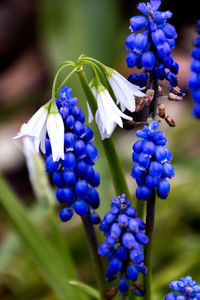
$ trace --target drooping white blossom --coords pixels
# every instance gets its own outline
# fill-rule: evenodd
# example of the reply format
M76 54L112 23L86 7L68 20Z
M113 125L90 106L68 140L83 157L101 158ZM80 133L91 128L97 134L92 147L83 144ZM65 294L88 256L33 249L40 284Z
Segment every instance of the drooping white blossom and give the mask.
M64 160L64 126L62 118L60 114L55 106L53 107L53 111L49 110L47 105L44 105L34 114L28 122L22 125L20 131L14 139L21 138L27 136L31 138L35 148L36 152L39 153L39 147L44 154L45 152L45 145L46 133L48 132L49 137L51 145L53 161L58 161L60 158Z
M107 78L113 91L117 101L117 104L120 104L122 112L123 111L127 108L130 112L134 112L136 107L135 102L135 96L140 97L145 97L145 95L141 90L141 88L131 83L119 73L115 70L108 68L106 74L107 74Z
M120 127L124 127L123 126L122 118L129 120L133 119L129 116L125 115L117 106L114 102L112 98L107 89L106 90L103 86L97 87L93 86L92 91L97 101L97 106L98 108L95 115L95 120L101 135L101 139L109 138L114 130L117 123Z
M52 150L52 153L53 161L57 161L61 158L62 159L64 159L64 125L63 120L59 112L57 113L49 113L49 115L47 119L47 130L49 137Z

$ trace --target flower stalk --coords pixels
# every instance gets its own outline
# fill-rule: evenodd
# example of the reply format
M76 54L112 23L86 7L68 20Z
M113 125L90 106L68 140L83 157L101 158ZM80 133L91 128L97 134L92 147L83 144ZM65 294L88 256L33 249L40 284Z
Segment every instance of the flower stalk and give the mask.
M93 264L95 274L98 286L99 291L101 296L101 299L104 299L105 291L106 293L106 288L105 275L103 265L101 258L98 254L98 243L95 230L93 224L91 223L90 216L88 213L86 216L81 218L82 220L83 226L87 237L90 250Z
M147 273L144 277L144 286L145 292L144 299L146 300L150 300L152 299L151 295L152 277L152 253L153 239L154 231L155 211L155 193L154 191L151 197L147 202L147 206L146 223L146 230L145 234L147 235L149 239L149 243L145 246L144 251L144 263L147 268Z

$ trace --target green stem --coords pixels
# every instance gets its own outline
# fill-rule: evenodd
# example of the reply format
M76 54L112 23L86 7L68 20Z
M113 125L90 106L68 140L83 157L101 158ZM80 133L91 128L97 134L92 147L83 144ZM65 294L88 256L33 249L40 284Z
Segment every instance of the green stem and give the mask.
M112 177L115 189L117 194L120 195L124 193L125 193L129 200L130 198L131 200L131 195L129 191L128 185L127 185L122 166L117 152L113 142L111 138L110 138L102 141L102 142L107 159L111 172Z
M77 71L75 67L62 82L59 86L56 91L56 95L62 87L72 75L73 73Z
M75 64L67 63L69 64L65 64L61 65L61 66L57 71L54 78L52 88L52 98L53 102L55 102L56 90L56 85L58 77L58 76L63 69L70 66L75 66ZM69 76L68 77L69 79ZM66 82L66 79L65 80Z
M104 299L105 291L106 293L106 288L105 275L103 266L102 261L100 255L98 255L98 243L95 230L93 225L90 220L90 216L88 213L86 216L81 218L82 220L83 225L88 241L90 249L93 265L96 278L98 286L99 291L101 296L101 299Z
M73 279L78 278L77 273L76 273L74 264L73 264L69 250L66 244L62 233L58 225L58 223L55 217L54 208L51 206L50 205L47 211L48 217L50 223L54 238L54 242L56 243L56 248L60 253L63 260L63 263L67 271L68 270L69 271L70 269L70 275L71 279Z
M142 200L137 200L136 208L138 213L138 217L143 220L144 220L144 214L145 206L145 202Z
M111 172L112 177L115 189L117 194L120 194L125 193L130 200L131 196L126 182L124 172L118 155L112 140L111 138L102 141L103 146L106 156ZM78 72L80 80L88 102L92 112L94 116L95 115L97 108L96 98L94 96L88 84L83 68L81 68Z
M145 292L144 299L146 300L150 300L152 299L151 295L152 277L152 255L153 237L154 231L155 211L155 191L154 191L151 197L147 202L147 206L146 225L146 232L145 232L149 239L149 243L145 246L144 251L144 263L147 268L147 273L144 277L144 286Z

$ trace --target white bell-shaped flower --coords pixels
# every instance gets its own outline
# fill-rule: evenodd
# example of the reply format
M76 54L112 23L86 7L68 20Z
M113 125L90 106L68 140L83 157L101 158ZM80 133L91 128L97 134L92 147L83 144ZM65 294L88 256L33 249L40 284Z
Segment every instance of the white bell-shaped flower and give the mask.
M98 108L95 115L95 120L96 122L101 135L101 139L109 138L113 132L117 123L120 127L124 127L123 126L122 118L129 120L133 119L129 116L128 116L121 112L121 111L114 102L112 98L107 89L105 89L102 85L100 86L94 86L92 87L92 91L97 101L97 106Z
M107 78L113 91L117 101L117 104L120 104L122 112L123 111L127 108L130 112L134 112L136 108L135 100L135 96L138 97L145 97L145 95L141 90L141 88L131 83L119 73L117 71L110 68L106 68L106 72Z
M31 138L35 148L35 149L38 154L40 148L43 153L45 153L45 145L46 133L48 132L51 144L53 161L58 161L60 158L64 160L64 126L62 118L57 108L55 103L48 102L50 103L41 107L31 118L28 122L22 125L20 131L14 139L21 138L27 136Z

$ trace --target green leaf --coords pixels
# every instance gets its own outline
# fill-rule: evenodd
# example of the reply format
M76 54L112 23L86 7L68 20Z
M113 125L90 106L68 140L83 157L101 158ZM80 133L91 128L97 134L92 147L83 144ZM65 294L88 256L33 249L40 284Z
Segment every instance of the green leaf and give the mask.
M75 289L71 288L67 285L69 278L72 278L74 274L70 267L67 270L61 258L56 251L52 246L49 241L39 228L35 225L29 217L28 211L24 208L17 196L13 193L10 187L3 178L0 174L0 201L8 217L13 224L18 233L22 239L38 269L43 276L46 281L49 285L54 291L60 299L66 300L79 299L85 299L85 296Z
M96 299L100 300L101 299L100 294L97 290L90 286L84 283L78 281L72 280L71 281L70 279L69 284L75 286L75 287L79 287L82 291Z

